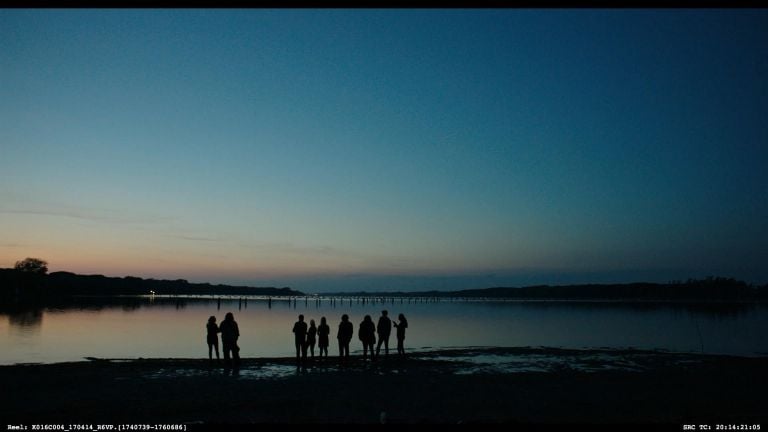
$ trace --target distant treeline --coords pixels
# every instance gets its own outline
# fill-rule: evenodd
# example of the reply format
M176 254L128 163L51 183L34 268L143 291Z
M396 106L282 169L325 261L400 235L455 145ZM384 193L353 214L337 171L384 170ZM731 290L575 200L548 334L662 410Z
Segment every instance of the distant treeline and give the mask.
M234 286L226 285L214 285L207 283L190 283L183 279L171 280L144 279L130 276L122 277L109 277L101 275L80 275L69 272L55 272L48 274L39 274L10 269L0 269L0 298L46 298L79 295L145 295L153 292L158 295L258 295L281 296L303 296L302 292L287 288Z
M488 298L532 300L652 300L736 301L768 300L768 285L754 286L732 278L710 277L705 279L672 282L664 284L650 283L608 284L596 284L553 286L545 285L522 287L499 287L450 291L392 292L363 292L327 293L321 294L327 296L407 297L447 297L470 298Z

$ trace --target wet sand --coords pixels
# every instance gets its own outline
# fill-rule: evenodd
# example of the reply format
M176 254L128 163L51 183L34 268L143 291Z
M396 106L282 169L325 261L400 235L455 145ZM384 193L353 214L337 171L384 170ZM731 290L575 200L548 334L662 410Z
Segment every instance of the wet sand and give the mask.
M568 350L545 348L479 348L412 353L404 361L393 355L370 364L355 356L347 367L339 367L336 357L297 369L294 358L244 358L236 375L219 367L210 367L207 359L178 359L96 360L57 364L0 366L0 418L5 423L180 423L192 425L273 423L379 423L384 411L387 423L423 424L478 423L568 424L577 423L664 424L760 424L768 428L768 359L626 350Z

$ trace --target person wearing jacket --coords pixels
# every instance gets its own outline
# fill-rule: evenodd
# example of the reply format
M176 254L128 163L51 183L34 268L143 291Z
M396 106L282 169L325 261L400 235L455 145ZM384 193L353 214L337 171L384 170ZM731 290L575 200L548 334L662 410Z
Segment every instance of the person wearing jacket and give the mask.
M373 347L376 341L375 334L376 330L375 325L371 319L370 315L366 315L363 320L360 324L358 334L359 339L363 342L363 360L366 359L368 350L370 350L371 360L374 360L374 354Z

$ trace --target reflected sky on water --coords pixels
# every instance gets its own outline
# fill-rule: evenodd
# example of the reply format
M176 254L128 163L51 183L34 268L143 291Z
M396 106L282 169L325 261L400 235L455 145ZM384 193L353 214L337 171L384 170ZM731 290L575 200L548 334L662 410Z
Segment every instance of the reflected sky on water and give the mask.
M356 335L359 324L367 313L376 323L382 309L388 309L390 318L396 319L400 312L410 321L405 343L406 349L417 351L441 348L474 346L592 348L631 348L741 355L768 355L768 308L764 305L732 305L653 303L489 301L419 301L400 299L362 303L357 299L330 300L298 299L294 302L283 299L257 299L165 298L86 299L38 308L5 306L0 311L0 364L77 361L86 357L109 358L203 358L207 356L205 325L211 314L221 323L226 312L232 312L239 325L241 357L281 357L294 355L292 327L299 314L304 314L307 322L313 318L319 326L320 317L325 316L331 328L330 356L337 355L336 333L342 313L348 314L355 327L355 336L351 344L353 354L363 348ZM389 341L393 353L397 342L393 333Z

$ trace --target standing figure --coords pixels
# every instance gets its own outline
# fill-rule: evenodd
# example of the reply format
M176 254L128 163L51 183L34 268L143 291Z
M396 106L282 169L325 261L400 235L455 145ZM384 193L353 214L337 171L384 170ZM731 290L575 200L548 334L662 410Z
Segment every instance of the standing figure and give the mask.
M306 357L306 341L307 325L304 321L304 316L299 314L298 320L294 325L292 330L295 336L296 359L299 361Z
M317 328L314 320L311 318L309 328L307 334L306 345L309 350L311 354L311 358L314 359L314 347L316 342ZM306 355L306 349L305 352Z
M353 335L354 331L352 323L350 322L347 314L343 314L341 318L341 322L338 329L337 338L339 342L340 357L341 361L346 361L349 357L349 345Z
M239 353L240 349L237 343L239 336L239 329L237 324L233 317L232 313L228 312L225 317L220 326L221 337L223 345L223 352L225 367L230 367L234 362L235 367L239 366L240 360ZM230 352L233 360L233 363L230 361Z
M219 345L218 341L219 339L218 332L219 334L220 330L216 322L215 316L211 316L208 321L206 325L207 333L207 340L209 355L209 362L212 363L212 352L215 347L215 354L216 352L217 363L220 362Z
M398 343L397 346L397 351L401 356L405 356L404 345L403 347L403 342L405 338L405 331L408 326L408 323L404 315L401 312L398 317L399 322L394 324L397 330L396 335Z
M383 343L385 347L385 355L388 356L388 342L391 332L392 323L388 315L388 310L382 310L382 314L378 321L377 328L377 332L379 339L377 346L376 353L377 358L380 354L381 344Z
M365 360L367 355L368 349L370 349L371 356L371 360L374 360L374 351L373 347L375 343L375 331L376 333L375 325L371 319L370 315L366 315L363 320L360 324L358 334L359 339L363 342L363 360Z
M321 316L321 322L317 329L318 341L319 353L319 357L322 358L324 352L327 359L328 353L329 337L330 329L326 322L326 318Z

